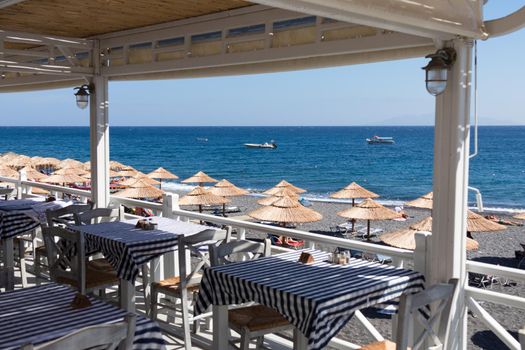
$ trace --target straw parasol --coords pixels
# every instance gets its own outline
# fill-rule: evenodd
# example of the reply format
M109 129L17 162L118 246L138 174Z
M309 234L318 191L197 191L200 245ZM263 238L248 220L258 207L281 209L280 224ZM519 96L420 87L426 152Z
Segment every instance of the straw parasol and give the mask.
M85 183L86 179L78 175L74 174L53 174L41 180L41 182L56 184L62 184L81 183Z
M44 157L46 158L42 158L35 160L33 157L32 161L32 165L35 167L57 167L60 162L60 160L56 158L50 157Z
M299 199L299 195L295 192L290 189L286 188L281 188L281 189L274 194L274 195L269 197L263 198L257 201L258 204L266 206L271 205L278 200L283 197L289 197L293 199Z
M64 167L60 169L53 172L53 175L77 175L82 176L88 173L90 173L81 167Z
M164 192L161 190L153 186L146 182L144 178L140 178L135 180L135 182L125 189L114 194L116 195L114 196L121 197L140 199L144 198L147 199L153 199L158 198L162 196Z
M276 193L283 188L287 188L293 191L298 194L306 192L307 191L294 185L290 183L285 180L281 180L277 185L270 189L262 193L264 194L272 196Z
M368 190L359 185L355 182L352 183L340 190L330 195L331 198L340 199L352 199L352 206L355 206L355 199L368 198L375 198L379 197L379 195Z
M158 185L161 183L160 182L148 177L148 176L140 172L137 172L137 175L131 178L125 180L121 182L119 182L119 185L126 186L130 186L134 184L138 179L142 180L152 186Z
M119 171L127 169L129 169L132 167L123 164L117 161L113 160L112 159L109 163L110 169L115 171Z
M139 172L136 170L132 168L128 168L120 171L118 171L118 176L123 177L132 177L136 176Z
M18 155L17 153L11 152L6 152L0 156L0 160L3 162L6 162L11 160L17 157Z
M160 182L160 187L162 187L162 180L165 179L169 180L170 179L178 179L178 176L170 172L162 167L160 167L155 170L147 174L148 177L154 179L158 179Z
M49 194L49 191L46 190L38 187L33 187L32 186L31 191L32 194L47 195Z
M84 163L74 159L68 159L70 158L63 160L56 166L59 168L83 168L84 164Z
M1 165L0 163L0 176L13 178L17 178L19 177L19 173L11 168L5 165Z
M211 177L202 171L198 172L192 176L186 179L181 181L183 183L198 183L200 187L201 186L205 183L216 183L219 181Z
M350 219L361 220L367 220L367 239L371 238L370 237L370 220L387 220L397 218L401 216L397 213L387 208L369 198L353 207L339 212L338 211L337 215Z
M109 177L112 178L119 177L119 176L118 172L114 171L110 169L109 173ZM81 175L81 176L87 179L91 179L91 172L87 172Z
M225 179L223 179L210 188L211 193L223 197L232 197L241 196L245 195L249 193L249 191L238 187L233 184ZM226 210L224 202L223 207L223 216L226 216L225 210Z
M30 166L32 165L32 161L30 157L23 155L19 155L6 162L6 165L16 169L25 167L26 166Z
M404 203L408 206L425 209L429 209L432 210L433 204L433 192L430 192L414 200Z
M505 230L506 226L497 223L489 220L480 215L473 212L469 210L467 217L467 232L489 232Z
M277 222L282 224L291 223L305 223L318 221L322 219L322 215L314 210L307 208L300 204L298 200L290 197L283 197L268 206L263 206L247 214L257 220Z
M412 250L415 250L416 246L415 239L415 233L419 231L423 231L432 232L432 217L428 217L420 221L409 226L409 227L392 232L383 234L379 238L382 242L395 247ZM479 247L479 243L473 239L466 237L466 250L477 250Z
M205 189L201 186L197 186L190 192L186 196L179 198L179 205L199 205L199 212L202 212L202 205L214 205L225 204L230 202L230 200L224 197L213 194L210 190Z
M22 167L21 171L25 171L27 179L35 181L40 181L48 176L38 171L35 168L27 166L23 168Z
M523 213L520 213L514 216L513 217L517 219L524 220L525 220L525 212L521 212Z

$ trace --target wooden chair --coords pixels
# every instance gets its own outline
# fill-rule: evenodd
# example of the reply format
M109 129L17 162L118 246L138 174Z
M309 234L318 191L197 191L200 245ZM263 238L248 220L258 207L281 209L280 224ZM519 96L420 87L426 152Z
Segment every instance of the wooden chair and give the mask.
M93 348L113 350L117 348L121 350L131 350L133 346L133 342L135 333L136 317L134 314L127 314L123 322L108 324L104 324L86 327L55 340L36 346L29 344L22 346L21 350L54 350L73 349L80 350Z
M191 350L190 322L194 324L194 332L196 332L198 327L198 321L204 317L201 315L195 318L190 315L188 303L189 296L195 298L200 286L200 282L202 277L201 270L206 266L210 266L208 251L208 244L217 244L223 241L229 241L231 233L231 227L226 230L218 230L212 229L188 236L178 238L178 250L179 272L180 276L171 277L158 282L151 283L151 295L150 312L151 318L155 320L157 316L157 309L159 305L167 309L178 311L178 309L169 304L162 304L158 302L158 295L163 293L166 297L177 298L181 300L182 321L184 332L185 350ZM198 263L190 270L186 265L186 251L198 259Z
M74 214L75 225L86 225L93 224L101 222L119 221L124 219L124 213L121 205L119 208L111 209L113 208L100 208L89 210L82 212Z
M119 284L119 279L116 272L105 269L101 269L87 261L85 253L84 235L59 227L44 227L43 232L44 242L46 249L51 280L59 283L68 284L75 287L83 294L96 290L103 290L107 287Z
M258 349L263 345L265 335L294 328L280 313L273 309L262 305L249 306L232 309L228 311L229 323L229 327L240 335L240 349L244 350L248 350L250 345L251 340L256 339L256 349ZM271 243L268 238L262 243L248 241L238 240L226 243L219 246L210 247L210 257L212 266L215 266L233 262L239 258L245 261L248 254L251 261L262 256L269 256L271 253Z
M423 348L426 341L434 345L433 349L447 350L449 341L449 331L451 320L450 306L457 301L458 295L458 279L451 279L448 284L446 283L437 284L421 292L410 295L403 295L400 300L400 304L396 342L388 340L376 342L363 346L361 350L405 350L410 349L415 350ZM417 338L411 339L413 332L415 318L422 325L423 331ZM428 305L434 305L432 315L430 318ZM438 323L437 334L434 326Z
M41 228L48 227L54 227L60 224L63 225L70 223L72 223L73 215L80 212L92 209L92 204L80 204L76 205L72 205L54 210L46 210L46 222L41 224ZM38 247L34 247L34 263L35 275L40 278L42 267L47 267L47 264L44 263L44 259L47 259L47 254L46 249L44 245Z

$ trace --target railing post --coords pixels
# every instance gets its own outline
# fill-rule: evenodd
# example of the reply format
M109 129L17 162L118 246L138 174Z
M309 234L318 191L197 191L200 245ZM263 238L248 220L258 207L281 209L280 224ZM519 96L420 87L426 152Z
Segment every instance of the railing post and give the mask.
M172 218L174 217L173 213L174 207L177 203L175 201L175 196L179 197L178 196L178 195L171 193L164 193L162 199L162 216L168 218Z
M16 187L17 189L17 199L22 199L24 186L22 183L23 181L27 181L27 175L25 171L24 170L20 170L19 173L19 180Z
M414 270L426 275L428 267L427 254L429 248L428 244L431 236L430 232L420 231L422 232L416 232L415 236L416 248L414 252Z

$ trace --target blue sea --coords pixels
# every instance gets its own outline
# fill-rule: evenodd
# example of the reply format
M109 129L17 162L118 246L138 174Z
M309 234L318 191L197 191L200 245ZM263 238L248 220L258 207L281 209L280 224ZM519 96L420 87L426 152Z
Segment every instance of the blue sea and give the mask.
M265 190L283 178L307 190L310 197L327 198L328 194L354 181L379 194L384 202L391 203L412 199L431 191L433 159L433 127L111 127L110 132L110 147L111 158L146 172L162 166L177 174L182 179L201 169L217 179L225 178L239 186L255 190ZM525 127L487 127L479 128L479 155L471 161L470 185L481 190L486 208L525 208ZM73 158L83 161L89 160L89 129L85 127L0 127L0 153L11 151L32 156L51 156L59 158ZM368 145L364 139L373 135L392 136L397 142L393 145ZM276 150L244 148L243 143L262 143L273 139L279 145ZM169 184L172 189L180 188L178 184ZM472 194L471 203L475 202Z

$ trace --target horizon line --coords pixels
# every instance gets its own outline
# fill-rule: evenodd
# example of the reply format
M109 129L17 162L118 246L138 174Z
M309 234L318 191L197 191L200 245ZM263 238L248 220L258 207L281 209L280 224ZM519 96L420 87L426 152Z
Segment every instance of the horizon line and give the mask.
M219 128L236 127L240 128L261 127L288 128L289 127L318 127L322 128L335 127L435 127L435 125L430 124L426 125L416 124L389 124L381 125L374 124L370 125L109 125L109 127L138 127L143 128L166 127L183 128L214 127ZM5 126L0 126L0 128L19 128L30 127L53 128L89 128L89 125L11 125L3 125ZM521 126L525 126L525 122L524 124L479 124L478 127L500 127ZM471 126L475 126L472 123Z

